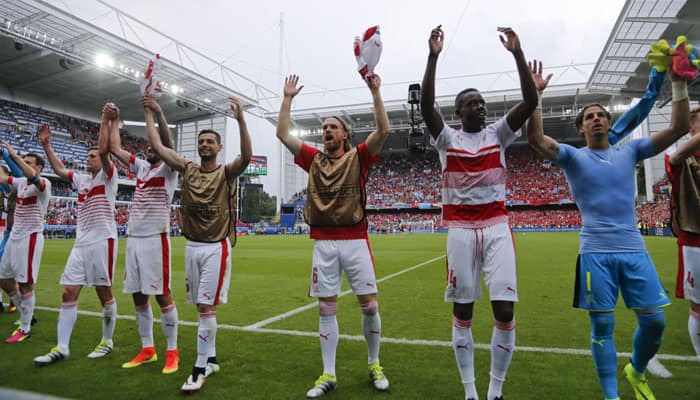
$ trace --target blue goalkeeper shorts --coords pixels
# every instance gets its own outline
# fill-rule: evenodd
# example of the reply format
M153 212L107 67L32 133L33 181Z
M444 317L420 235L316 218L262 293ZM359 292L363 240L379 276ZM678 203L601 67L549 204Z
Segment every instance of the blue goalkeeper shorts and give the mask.
M638 309L656 308L670 304L670 299L660 281L652 260L647 252L635 252L633 253L590 253L580 254L577 261L574 301L573 307L596 311L611 311L615 309L618 297L620 291L627 308Z

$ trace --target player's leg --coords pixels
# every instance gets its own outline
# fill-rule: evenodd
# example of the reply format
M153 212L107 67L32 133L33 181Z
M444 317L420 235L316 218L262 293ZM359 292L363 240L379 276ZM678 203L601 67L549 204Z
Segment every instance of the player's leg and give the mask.
M178 311L175 303L170 294L166 295L156 295L156 299L161 308L161 318L163 333L166 340L166 360L162 372L168 374L176 372L179 367L179 352L177 344L178 336Z
M618 263L611 262L610 255L601 253L587 253L579 255L577 262L574 301L574 307L588 310L591 327L591 335L590 344L594 363L601 387L607 399L615 399L619 397L616 373L617 369L617 359L613 333L615 321L614 312L620 284L618 277Z
M339 330L336 316L337 312L337 296L340 291L340 284L341 274L338 247L339 241L323 240L316 240L314 244L310 285L310 296L319 298L319 338L323 367L323 373L315 382L313 387L307 393L307 398L317 398L336 388L337 384L335 367L336 363L336 354L339 337Z
M613 311L595 312L592 311L588 313L591 326L591 339L590 346L593 358L600 384L607 399L613 399L618 398L618 389L616 377L617 371L617 354L613 336L615 324L615 315Z
M498 224L481 230L482 234L477 252L483 259L482 269L485 283L488 289L494 317L494 324L491 341L491 358L490 381L486 400L503 399L503 387L515 348L516 336L515 332L514 305L518 301L516 264L514 240L508 224Z
M149 280L149 286L157 286L160 291L154 295L161 309L161 316L163 333L166 340L166 358L162 373L167 374L176 372L179 367L179 353L177 344L178 334L178 311L171 294L171 250L170 239L167 234L160 234L157 239L159 242L161 251L151 253L155 254L158 260L154 259L152 263L155 267L148 270L148 275L153 274L153 278Z
M94 285L95 287L97 296L103 308L102 329L102 337L100 342L97 346L94 351L89 354L87 358L101 358L112 352L113 348L113 338L117 317L117 305L112 290L112 284L117 252L117 240L110 238L90 247L91 258L88 263L88 285Z
M225 303L227 299L227 293L230 282L230 265L229 243L226 239L220 243L212 244L199 244L188 242L188 247L186 251L189 272L187 281L191 282L196 279L196 300L199 317L197 337L197 357L191 374L181 388L183 392L193 392L201 389L207 377L219 371L220 367L217 360L215 347L217 330L216 307L219 303Z
M14 249L13 243L8 243L5 249L2 259L0 259L0 287L7 293L10 298L10 306L8 310L9 313L13 312L13 306L15 307L21 304L21 295L15 279L18 273L15 260L18 259L19 255ZM16 335L21 334L20 329L14 329L10 335L5 341L11 343L17 341Z
M635 310L638 323L633 339L633 348L631 362L624 367L624 375L633 387L637 399L653 399L654 396L649 387L644 373L649 362L659 349L665 327L665 315L662 307L669 305L670 301L656 271L650 256L646 252L620 254L616 256L617 261L620 266L621 284L620 291L625 301L626 306Z
M353 291L357 296L363 316L362 327L368 350L368 373L376 390L385 391L389 389L389 382L380 363L379 357L381 330L381 321L376 293L377 289L375 265L368 239L357 239L355 240L346 240L338 242L340 253L340 269L345 272L348 281Z
M473 311L473 303L481 297L481 289L479 279L479 267L481 261L477 259L477 237L474 229L459 229L449 228L447 242L447 280L445 292L445 301L453 303L452 334L453 350L463 386L465 390L465 398L469 400L478 399L478 395L475 384L474 361L474 342L471 328Z
M690 306L688 322L688 329L690 339L699 361L700 361L700 247L692 246L679 246L679 275L678 284L682 297L689 300Z
M81 289L81 285L76 285L64 284L71 278L66 273L70 264L71 257L69 257L69 262L61 278L63 286L62 301L57 323L57 345L50 350L47 354L34 358L35 364L42 366L51 364L68 358L70 353L70 340L73 328L77 319L77 311L78 299Z
M690 313L688 324L689 334L699 362L700 360L700 304L691 301L690 306Z
M34 361L37 365L48 365L68 358L70 351L70 341L73 328L77 319L78 305L78 297L83 286L87 285L86 258L89 258L90 254L86 252L86 248L82 247L73 247L70 253L59 282L63 286L62 297L62 302L57 323L57 345L46 354L35 358Z
M23 255L19 260L15 259L14 262L18 262L18 266L21 270L18 280L18 286L21 294L20 313L20 327L17 332L17 341L23 341L22 334L26 339L30 334L36 299L35 297L34 284L37 280L43 251L44 241L43 235L36 233L32 233L29 237L17 241L19 253Z
M122 364L122 368L133 368L148 363L157 361L157 354L154 346L153 333L153 315L148 295L142 292L144 284L142 277L142 268L148 268L148 264L142 264L140 256L144 249L138 245L146 238L129 238L127 241L125 259L125 270L123 284L123 292L131 294L134 304L137 329L141 342L141 350L135 357L128 362Z

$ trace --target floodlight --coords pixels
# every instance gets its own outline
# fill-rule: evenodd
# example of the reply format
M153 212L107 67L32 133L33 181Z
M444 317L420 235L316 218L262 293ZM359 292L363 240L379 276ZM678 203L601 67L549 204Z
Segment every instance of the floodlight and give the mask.
M114 60L109 55L102 53L98 53L95 57L95 64L100 68L112 68L114 65Z

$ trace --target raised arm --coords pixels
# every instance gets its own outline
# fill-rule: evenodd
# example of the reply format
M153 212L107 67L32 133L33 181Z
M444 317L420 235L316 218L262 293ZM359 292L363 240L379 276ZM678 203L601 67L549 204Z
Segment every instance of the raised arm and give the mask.
M677 151L670 156L669 161L673 165L679 165L686 159L692 155L700 150L700 134L696 134L689 139L689 140L685 142L679 147Z
M121 147L121 141L118 124L110 125L109 132L109 148L111 153L124 164L129 165L131 158L132 154Z
M557 158L559 151L559 143L551 137L545 135L543 129L542 111L539 103L528 120L526 129L528 142L532 148L546 159L553 160ZM542 73L542 63L535 60L533 63L527 63L537 91L541 95L551 79L552 73L543 78Z
M690 113L690 122L689 120L691 134L691 138L679 146L676 151L668 158L671 165L679 165L687 158L700 151L700 106L695 106Z
M152 98L153 100L149 105L158 123L158 132L160 136L161 141L163 145L169 148L173 149L174 145L172 135L168 127L168 123L162 109L155 99L156 98Z
M6 171L2 168L0 168L0 185L9 187L9 176ZM4 212L4 202L2 197L0 197L0 213ZM4 196L4 190L1 195Z
M240 138L240 153L229 165L229 170L232 171L235 176L239 176L244 172L252 157L252 145L246 122L244 118L244 113L241 101L233 97L230 97L230 108L233 116L238 123Z
M512 53L515 59L520 81L523 100L514 106L508 113L506 117L509 127L514 131L520 128L530 116L537 106L538 99L535 85L517 35L511 28L505 27L499 27L498 31L503 35L499 35L500 40L505 48Z
M188 160L178 154L172 149L164 145L155 127L153 119L153 109L157 104L151 96L144 96L141 98L144 108L144 112L146 123L146 129L150 145L155 153L171 168L180 172L184 171L186 165Z
M381 80L378 75L374 75L368 78L367 83L371 91L373 99L374 112L375 120L377 127L367 138L365 142L370 155L374 156L379 154L390 133L390 125L387 113L380 92Z
M109 176L112 171L112 163L109 154L110 154L109 139L111 129L118 129L119 119L119 109L112 103L108 103L103 107L98 139L98 151L102 166L105 176ZM115 124L117 128L113 128Z
M2 157L5 161L6 162L9 169L9 174L12 176L17 177L21 177L23 176L22 171L15 161L12 158L9 153L6 149L2 149L1 151L1 155Z
M64 179L69 180L69 170L65 168L64 164L62 162L56 155L52 147L50 142L51 136L51 131L49 125L45 124L40 127L39 132L39 141L42 146L53 171L60 177Z
M666 71L662 72L658 72L654 66L650 73L646 91L640 101L633 106L617 119L608 132L609 141L612 146L632 132L648 115L656 101L666 76Z
M43 191L44 187L43 182L39 178L37 172L24 161L15 151L8 141L3 141L4 150L7 151L11 159L21 170L23 176L27 178L28 182L36 185L39 189ZM1 184L6 182L0 182Z
M444 122L441 116L435 107L435 79L437 59L443 47L444 39L444 33L439 24L437 27L432 30L429 40L429 55L423 79L422 86L420 104L421 112L424 121L432 137L437 139L444 126Z
M290 134L291 120L291 104L294 97L303 89L303 85L298 86L299 76L295 75L291 75L285 79L285 82L283 91L284 95L280 110L276 132L277 137L294 156L298 156L301 152L302 144L302 140Z
M655 155L661 152L688 132L689 126L689 100L688 95L687 82L676 75L671 70L672 84L672 101L671 124L669 127L652 134L651 139L654 147Z

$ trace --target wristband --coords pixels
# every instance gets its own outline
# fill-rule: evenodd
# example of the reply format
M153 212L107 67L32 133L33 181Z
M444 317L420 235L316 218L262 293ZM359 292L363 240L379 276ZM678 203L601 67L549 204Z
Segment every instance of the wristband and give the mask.
M672 101L675 102L684 100L688 98L688 90L686 81L672 81Z

